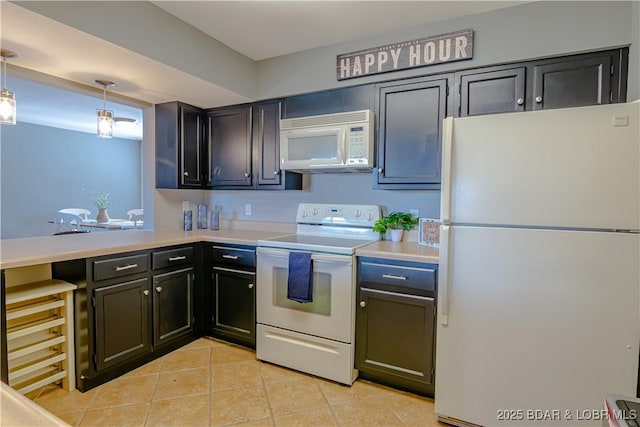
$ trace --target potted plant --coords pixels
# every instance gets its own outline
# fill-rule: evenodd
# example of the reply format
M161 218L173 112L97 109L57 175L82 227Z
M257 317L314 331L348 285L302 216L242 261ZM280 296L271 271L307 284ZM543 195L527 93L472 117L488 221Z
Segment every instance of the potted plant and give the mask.
M374 223L373 231L384 234L390 229L391 241L401 241L404 230L408 231L414 228L420 222L413 214L399 211L398 212L394 212L385 217L381 218Z
M93 204L98 208L98 212L96 216L96 222L109 222L109 217L107 211L109 204L109 191L103 191L99 192L93 191L90 195L90 199Z

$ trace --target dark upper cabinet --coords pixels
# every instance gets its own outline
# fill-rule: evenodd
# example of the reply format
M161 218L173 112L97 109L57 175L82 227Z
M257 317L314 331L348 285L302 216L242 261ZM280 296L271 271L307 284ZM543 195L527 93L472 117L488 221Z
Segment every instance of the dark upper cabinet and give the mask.
M282 171L280 167L280 130L279 125L281 113L279 101L254 104L253 109L253 130L252 137L254 165L254 183L257 189L302 189L302 175L297 173Z
M364 110L373 110L375 105L375 89L373 84L368 84L328 90L288 97L283 100L282 118L286 119L307 116L338 113L351 111Z
M461 117L485 114L544 109L573 107L621 102L626 102L626 95L628 64L628 48L531 61L501 66L494 66L456 72L456 105L455 114Z
M524 111L525 107L526 67L516 67L489 71L485 70L480 71L474 70L459 72L455 74L456 86L458 90L456 107L459 117L487 114Z
M208 180L207 185L211 187L227 187L231 188L238 187L252 187L252 120L251 107L246 105L229 108L224 108L208 111L208 149L209 157Z
M377 153L378 167L374 171L374 187L384 189L438 189L440 184L442 121L447 114L447 96L449 79L444 75L396 82L379 84L377 88L378 96L378 132Z
M203 155L204 133L203 110L180 102L171 102L156 105L156 188L202 188L204 180L203 167Z
M589 105L607 104L611 102L611 77L613 73L611 57L607 55L592 55L576 59L542 64L534 66L533 73L533 95L532 106L533 110L570 107Z

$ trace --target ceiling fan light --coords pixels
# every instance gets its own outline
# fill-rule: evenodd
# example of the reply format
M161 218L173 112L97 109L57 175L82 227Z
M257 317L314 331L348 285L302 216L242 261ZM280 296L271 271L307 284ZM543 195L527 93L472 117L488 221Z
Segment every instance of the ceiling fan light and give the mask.
M16 125L16 104L15 97L14 93L9 91L3 88L0 92L0 123L3 124Z
M113 112L108 110L97 110L97 136L101 138L113 138Z

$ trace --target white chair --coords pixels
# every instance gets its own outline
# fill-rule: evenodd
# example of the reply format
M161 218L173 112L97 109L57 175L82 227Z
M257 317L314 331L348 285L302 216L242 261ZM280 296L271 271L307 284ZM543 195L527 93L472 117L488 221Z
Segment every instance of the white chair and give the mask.
M84 221L84 218L76 214L59 211L56 214L54 220L56 227L55 234L70 232L81 231L81 222Z
M143 219L144 211L143 209L132 209L128 211L127 212L127 216L128 214L129 221L134 221L134 227L137 228L142 228Z
M142 209L132 209L126 212L128 216L130 221L139 220L141 220L144 214L144 210Z
M80 208L65 208L67 209L62 209L58 211L59 213L66 214L70 214L80 216L85 222L88 218L88 217L91 213L91 211L86 209Z

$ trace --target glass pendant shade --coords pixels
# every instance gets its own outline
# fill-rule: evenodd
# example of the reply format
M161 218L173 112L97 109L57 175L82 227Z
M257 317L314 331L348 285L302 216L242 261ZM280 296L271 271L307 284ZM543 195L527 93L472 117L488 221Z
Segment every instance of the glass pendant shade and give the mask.
M101 138L112 138L113 134L113 115L112 111L104 110L97 110L97 136Z
M5 124L16 125L16 104L15 97L14 93L9 91L3 88L0 92L0 123Z
M15 52L5 49L0 49L0 57L2 57L2 88L0 91L0 124L16 125L16 101L14 93L6 89L6 81L7 77L6 66L6 58L14 58L18 56Z

